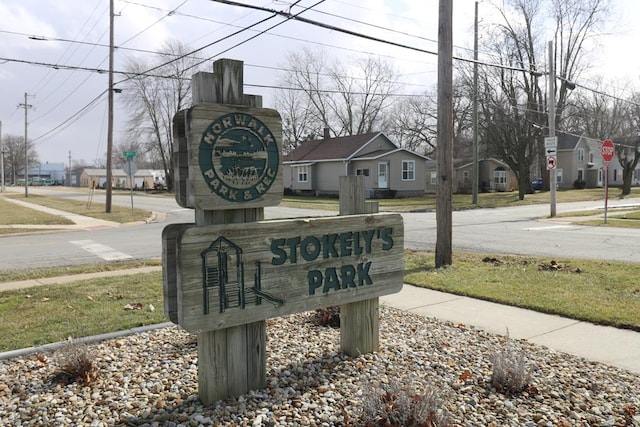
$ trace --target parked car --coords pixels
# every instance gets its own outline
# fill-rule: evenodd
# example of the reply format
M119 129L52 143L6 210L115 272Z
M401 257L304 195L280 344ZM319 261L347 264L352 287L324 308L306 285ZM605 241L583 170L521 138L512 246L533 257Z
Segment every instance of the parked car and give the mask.
M537 178L533 180L532 179L531 186L533 191L539 191L543 189L543 182L542 178Z

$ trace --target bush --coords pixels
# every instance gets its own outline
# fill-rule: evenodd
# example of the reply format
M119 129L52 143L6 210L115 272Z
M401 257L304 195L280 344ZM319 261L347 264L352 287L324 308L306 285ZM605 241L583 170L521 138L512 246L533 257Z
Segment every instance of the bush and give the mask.
M73 383L78 383L82 385L88 385L94 382L98 377L99 373L94 361L94 356L88 346L77 340L69 339L65 345L60 350L57 358L58 366L49 378L50 382L57 384L67 385Z
M531 379L531 374L527 366L524 353L515 351L512 346L509 337L507 336L506 343L504 347L490 356L490 360L493 366L491 381L491 385L499 392L509 394L517 394L528 389Z
M575 180L573 184L574 188L577 189L585 189L587 184L587 182L583 180Z
M375 427L381 426L392 427L437 427L450 425L447 414L441 407L441 400L437 392L431 389L419 394L410 388L394 381L384 388L368 385L363 392L364 399L361 414L355 423L346 422L346 426Z

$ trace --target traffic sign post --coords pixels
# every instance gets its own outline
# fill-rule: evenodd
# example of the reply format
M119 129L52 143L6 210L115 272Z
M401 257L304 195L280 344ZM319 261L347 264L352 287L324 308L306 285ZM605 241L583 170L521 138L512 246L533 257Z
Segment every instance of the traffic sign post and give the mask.
M134 176L137 171L137 167L132 161L136 153L133 151L124 151L123 154L127 159L127 164L126 162L123 168L125 172L129 177L130 190L131 206L132 212L134 208L133 201L133 190Z
M606 164L605 171L605 191L604 220L604 224L607 224L608 200L608 183L609 169L609 165L615 154L615 147L613 142L609 138L602 143L601 149L601 153L602 157Z

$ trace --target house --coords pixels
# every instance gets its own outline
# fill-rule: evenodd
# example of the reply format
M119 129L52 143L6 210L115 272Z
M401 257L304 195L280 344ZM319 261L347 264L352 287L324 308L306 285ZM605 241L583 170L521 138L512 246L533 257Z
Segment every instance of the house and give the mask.
M165 184L164 171L149 169L141 169L136 171L133 177L133 189L153 189L159 187L164 188ZM106 173L106 169L85 168L80 175L80 187L95 188L105 188L107 178ZM112 169L112 184L113 188L131 189L130 176L122 169Z
M556 177L558 188L567 189L576 188L576 186L584 185L589 188L604 187L605 173L605 164L602 158L600 148L603 142L592 138L562 132L558 132Z
M507 164L494 158L478 159L478 190L482 192L495 191L511 191L517 188L517 180L514 174ZM453 193L472 193L473 185L473 162L466 159L453 159ZM437 177L437 161L428 161L426 164L427 193L436 193Z
M381 132L331 138L326 131L322 140L304 142L283 157L283 177L285 190L295 194L330 195L339 195L339 176L363 175L366 195L373 198L419 196L424 194L426 185L424 178L426 157L399 147Z

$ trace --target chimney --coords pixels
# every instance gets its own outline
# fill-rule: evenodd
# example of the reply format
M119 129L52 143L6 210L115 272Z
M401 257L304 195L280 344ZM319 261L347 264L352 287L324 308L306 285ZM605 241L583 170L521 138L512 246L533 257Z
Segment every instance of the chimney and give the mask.
M329 139L331 138L329 129L328 127L324 127L324 131L323 136L324 139Z

